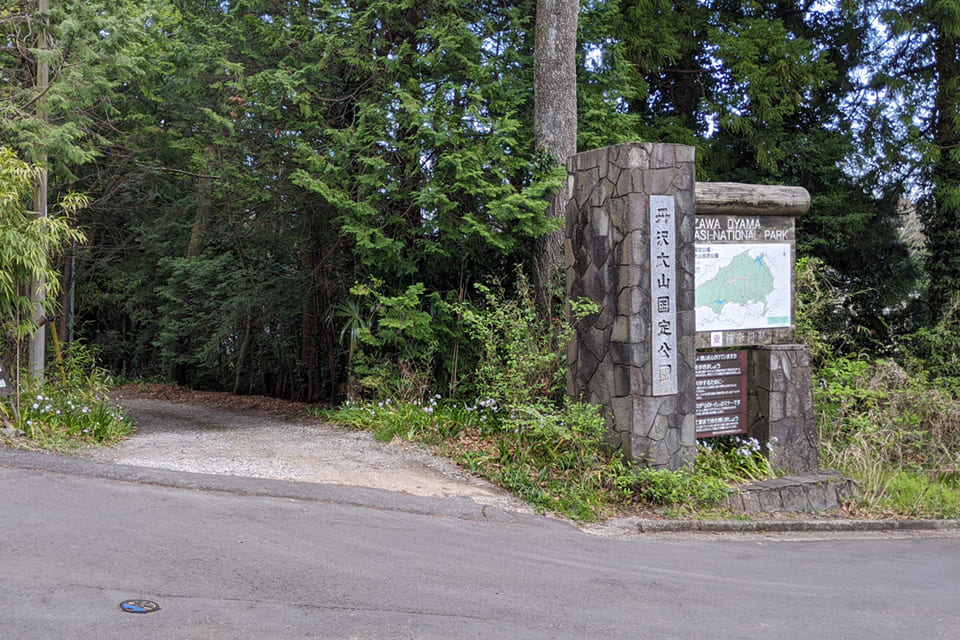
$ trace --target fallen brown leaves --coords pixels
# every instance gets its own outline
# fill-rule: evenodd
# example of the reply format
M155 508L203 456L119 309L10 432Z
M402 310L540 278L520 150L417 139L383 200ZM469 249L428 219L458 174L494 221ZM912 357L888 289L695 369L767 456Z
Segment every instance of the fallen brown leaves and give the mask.
M134 394L153 399L163 400L176 403L197 404L234 411L262 411L285 417L309 417L308 410L317 405L263 396L242 396L223 392L197 391L174 386L154 383L123 385L114 389L115 394Z

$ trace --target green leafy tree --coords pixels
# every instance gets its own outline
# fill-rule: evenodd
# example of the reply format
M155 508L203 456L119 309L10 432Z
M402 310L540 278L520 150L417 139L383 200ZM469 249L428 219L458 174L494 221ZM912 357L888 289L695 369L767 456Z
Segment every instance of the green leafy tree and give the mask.
M34 211L41 216L47 215L48 187L52 179L54 191L66 192L76 180L75 168L94 161L108 141L103 134L115 112L111 102L125 82L135 75L146 62L140 55L139 47L149 37L152 0L127 0L123 2L90 1L81 3L37 0L9 4L0 10L0 143L16 150L24 159L41 167L35 184ZM42 329L34 335L31 348L31 370L38 375L43 374L44 334ZM37 281L31 285L37 319L52 288L49 282Z
M158 3L148 0L64 2L31 0L12 4L6 2L0 13L0 140L32 162L42 155L49 156L54 175L66 184L75 179L74 170L98 157L109 140L107 134L109 120L118 115L113 101L130 80L140 75L149 62L145 57L153 34L151 23L163 13ZM37 76L40 66L46 67L50 77L42 83ZM45 32L46 45L40 40Z
M52 215L37 218L29 209L30 198L36 181L42 171L41 167L23 163L10 148L0 147L0 323L6 339L6 360L14 360L19 352L17 345L39 327L33 313L34 302L27 293L31 282L46 282L50 296L46 300L43 309L45 315L53 309L53 297L59 284L56 257L66 244L84 241L84 235L72 226L69 216L83 206L84 198L74 195L64 198Z
M885 138L879 148L892 167L909 167L905 173L901 168L897 173L919 196L919 211L926 237L926 272L929 279L927 290L930 323L935 324L949 304L952 293L960 288L960 139L960 3L955 0L892 0L875 3L872 8L881 17L874 41L873 73L870 79L871 97L881 103L897 105L880 112L876 126Z
M558 182L531 169L531 4L374 2L366 0L339 4L248 2L179 3L159 28L166 38L150 52L154 67L119 97L117 125L124 133L123 152L108 159L130 169L124 182L98 183L111 198L94 201L91 220L102 239L85 262L86 316L117 366L148 373L164 371L184 383L315 399L342 392L347 353L338 340L344 321L337 313L354 283L379 277L386 297L398 296L420 282L426 294L459 295L471 280L497 274L522 258L527 241L546 230L543 195ZM449 359L456 338L442 330L447 341L436 357Z
M887 183L885 172L874 163L864 162L860 78L869 50L870 16L848 4L663 0L622 0L588 4L588 22L584 30L585 54L583 105L597 116L582 120L582 137L597 146L625 140L631 131L641 139L690 144L697 147L699 180L790 184L806 187L814 199L809 213L798 220L798 247L801 255L817 257L847 289L845 316L848 325L867 327L863 335L879 337L886 329L882 310L901 304L915 285L916 270L898 236L900 185Z

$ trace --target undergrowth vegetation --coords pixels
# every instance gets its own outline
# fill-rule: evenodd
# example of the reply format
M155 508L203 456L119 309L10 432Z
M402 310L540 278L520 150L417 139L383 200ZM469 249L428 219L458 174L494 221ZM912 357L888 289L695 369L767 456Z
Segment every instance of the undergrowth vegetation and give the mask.
M0 411L5 427L3 440L14 446L59 450L67 450L86 444L106 444L117 441L131 431L132 423L122 410L109 396L110 378L96 366L92 352L81 344L76 343L63 352L56 368L51 370L45 383L41 385L24 380L20 385L20 393L4 399L0 404Z
M831 324L842 297L823 276L822 264L802 262L799 271L798 299L805 314L802 336L811 346L817 366L814 392L817 414L821 464L859 480L863 493L860 506L868 512L933 517L960 517L960 343L957 318L960 295L937 325L900 337L885 349L892 357L879 357L866 351L839 353L834 349L852 329L835 327Z
M821 459L824 465L837 469L859 480L864 492L864 506L877 511L887 511L916 516L960 517L960 402L954 390L943 386L922 369L911 374L894 360L848 356L834 359L820 367L820 383L816 389Z
M618 512L655 509L666 515L715 515L733 484L776 476L767 456L770 445L751 438L727 437L700 441L694 465L674 472L635 465L607 445L607 428L597 407L566 398L563 349L577 320L597 311L590 301L571 302L572 323L540 320L522 274L510 295L499 284L477 288L477 303L432 298L426 311L421 291L411 291L402 299L386 299L371 289L361 291L378 303L357 316L354 352L353 398L334 409L315 412L328 420L371 431L378 440L402 439L424 443L541 509L591 521ZM960 518L960 348L958 318L960 296L939 324L900 338L883 350L887 356L845 348L851 328L836 325L839 296L824 276L818 262L803 260L798 267L799 337L809 344L815 367L814 388L821 463L859 481L862 491L858 507L867 514ZM26 446L63 450L86 443L111 443L129 432L132 424L108 396L109 379L96 365L89 349L74 344L50 371L43 387L22 383L22 393L0 402L6 441ZM444 339L431 329L429 318L438 314L459 319L462 333L461 373L437 383L436 341ZM435 392L442 385L453 391L445 396Z
M418 398L394 394L418 386L387 380L380 389L367 385L368 395L321 414L332 421L372 431L376 438L387 441L398 437L432 445L473 472L518 495L540 509L584 520L592 520L619 510L641 507L669 509L673 511L705 509L718 505L727 495L727 483L757 478L771 471L758 444L745 441L721 440L706 450L695 468L679 472L643 468L628 462L605 444L606 427L597 407L568 400L565 391L565 364L562 349L573 329L567 322L539 320L527 285L521 274L515 294L507 296L499 285L477 288L483 304L452 303L447 312L462 318L465 334L476 347L477 358L471 371L459 384L473 393L472 401L427 394ZM596 310L596 306L587 300L571 302L572 323ZM422 381L429 374L406 361L404 369L410 377ZM403 332L391 334L390 341L404 341Z
M747 480L763 462L752 449L746 459L741 449L718 446L711 456L700 457L724 469L722 474L707 466L674 472L640 467L626 462L621 455L604 446L605 425L596 408L582 403L570 403L542 412L543 424L535 427L532 413L519 421L489 399L470 404L432 398L424 403L385 401L350 402L321 414L328 420L371 431L376 438L385 441L399 438L432 445L462 466L521 497L543 511L551 511L582 520L593 520L619 511L637 508L667 508L669 513L688 513L717 506L727 495L728 483Z
M731 484L776 476L767 456L769 446L753 439L720 438L701 441L693 468L672 472L633 465L605 445L606 428L596 408L564 399L564 361L559 347L570 336L571 326L539 321L521 276L518 291L508 297L500 288L478 288L483 305L452 304L443 312L462 318L464 333L473 341L479 355L472 370L459 382L476 400L425 395L396 397L394 390L428 389L429 373L406 362L405 369L420 384L369 385L366 395L324 414L328 419L372 431L379 439L403 438L431 444L474 472L519 495L540 508L587 520L621 509L657 508L666 513L705 513L722 502ZM798 266L798 336L809 345L815 368L814 391L822 467L835 469L857 480L863 492L856 507L867 514L960 517L960 330L957 319L960 297L939 325L898 338L895 344L869 351L851 349L860 328L842 324L842 296L816 260L801 260ZM587 302L573 302L573 321L596 310ZM391 341L407 340L402 331L393 331ZM871 355L885 351L890 357Z

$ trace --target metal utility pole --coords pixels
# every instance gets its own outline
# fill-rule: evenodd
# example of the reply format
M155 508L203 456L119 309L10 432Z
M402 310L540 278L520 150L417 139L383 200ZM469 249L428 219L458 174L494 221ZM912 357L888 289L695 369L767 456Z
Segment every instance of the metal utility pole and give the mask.
M34 381L42 381L45 368L46 337L45 316L45 293L46 283L41 280L34 280L30 285L33 320L39 325L30 338L29 353L29 372ZM38 15L41 21L38 48L39 53L36 65L36 81L35 86L38 97L46 92L49 85L49 67L43 55L43 51L49 48L48 35L46 22L51 0L38 0ZM36 162L42 167L34 193L34 207L36 216L46 217L48 213L48 174L46 166L47 154L45 148L40 148L37 153ZM37 102L37 117L42 121L46 119L42 96Z

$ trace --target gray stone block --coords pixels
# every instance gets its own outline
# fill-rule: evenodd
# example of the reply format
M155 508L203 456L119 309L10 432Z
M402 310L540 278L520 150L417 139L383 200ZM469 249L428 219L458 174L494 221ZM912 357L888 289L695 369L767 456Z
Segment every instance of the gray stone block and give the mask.
M722 506L734 513L743 513L745 509L742 496L739 492L731 492L725 500Z
M743 513L756 513L762 511L763 509L760 499L760 492L750 491L746 491L741 494L741 499L743 506Z
M757 492L760 504L761 510L767 512L775 512L783 510L783 504L780 492L780 489L772 489L770 490L761 490Z
M809 500L809 487L801 484L799 485L781 487L780 494L784 511L792 512L812 511Z
M695 319L693 312L694 261L692 244L694 207L693 148L645 143L631 143L592 151L568 162L574 203L568 207L568 293L585 295L599 303L602 309L592 326L605 328L604 333L577 332L576 352L568 360L577 364L569 377L569 388L576 394L586 389L591 397L606 398L617 429L629 430L628 457L639 456L657 466L674 468L691 460L695 442L692 413L694 406L693 366ZM650 328L652 314L650 286L650 195L673 195L680 237L690 246L679 252L674 263L679 290L672 301L676 318L677 373L681 391L666 403L643 395L651 393L653 357ZM622 397L629 390L636 402L628 412ZM606 392L594 389L599 385L608 385Z

